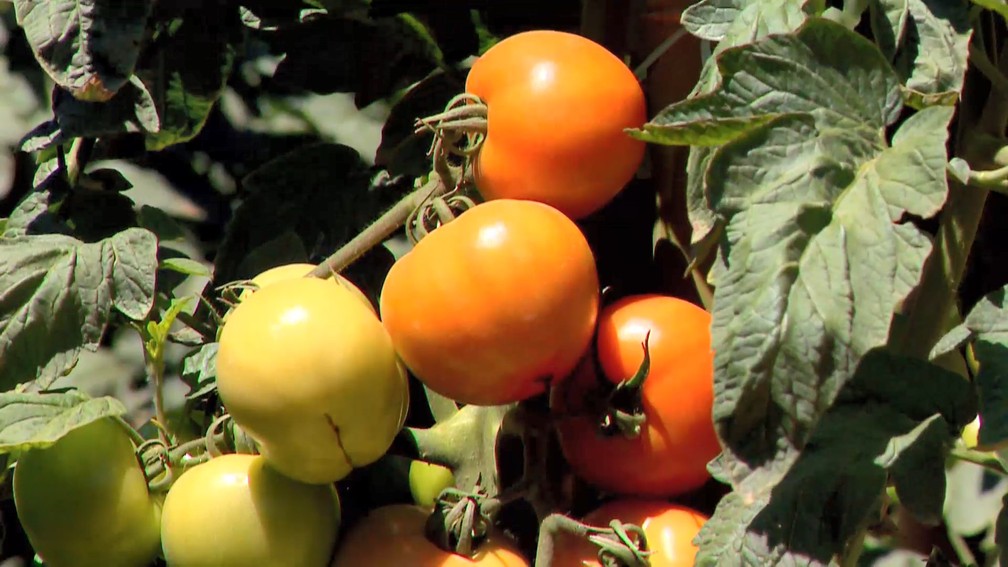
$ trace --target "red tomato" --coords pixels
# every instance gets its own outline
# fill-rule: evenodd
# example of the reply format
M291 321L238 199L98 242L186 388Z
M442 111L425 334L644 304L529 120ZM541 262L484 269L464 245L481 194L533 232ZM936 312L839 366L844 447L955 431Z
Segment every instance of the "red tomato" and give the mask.
M647 540L651 567L685 567L693 565L698 548L693 541L708 518L704 515L688 508L656 500L621 499L607 503L587 515L582 521L592 526L605 527L614 519L625 523L638 525L643 529ZM600 567L597 557L598 548L586 540L562 534L555 545L552 567Z
M346 534L332 563L332 567L397 566L424 567L462 567L473 566L496 567L528 567L528 563L504 535L494 532L478 547L474 556L470 558L444 551L425 537L424 528L429 512L418 506L399 504L382 507L372 510Z
M604 206L631 180L642 160L646 144L630 137L623 129L641 127L647 118L645 96L636 78L621 60L593 41L570 33L542 30L516 34L497 43L475 62L467 78L466 91L481 98L488 108L487 134L474 165L475 185L487 199L510 198L534 200L550 204L573 218L581 218Z
M570 378L555 385L551 395L551 403L558 417L557 426L562 449L575 474L600 489L622 494L666 496L680 494L700 487L710 477L705 465L721 451L713 424L713 354L710 336L710 315L699 307L674 297L646 295L625 298L605 308L598 318L597 353L605 378L615 384L635 374L643 359L642 345L649 331L650 371L641 389L642 405L646 421L638 437L602 436L586 409L587 396L597 391L597 379L591 365L585 364Z
M459 402L493 406L517 401L543 392L549 381L567 375L590 345L598 309L598 282L593 255L583 235L571 220L552 207L533 201L501 200L480 204L428 235L393 265L384 284L380 302L380 314L401 359L428 387Z

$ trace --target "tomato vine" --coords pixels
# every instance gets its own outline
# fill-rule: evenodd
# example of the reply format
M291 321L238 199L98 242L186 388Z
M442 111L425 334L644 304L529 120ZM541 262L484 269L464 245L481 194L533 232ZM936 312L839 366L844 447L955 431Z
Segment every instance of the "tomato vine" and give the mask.
M594 561L601 565L736 564L868 565L905 559L994 566L1008 547L1008 418L1005 414L1008 274L1002 244L1008 175L1008 7L993 0L697 0L438 3L424 0L132 2L115 9L95 0L17 0L0 6L0 116L0 365L0 518L7 529L0 554L47 565L188 565L227 549L217 564L415 564L560 565ZM237 536L261 529L276 542L269 550ZM284 509L296 522L280 521L266 511Z

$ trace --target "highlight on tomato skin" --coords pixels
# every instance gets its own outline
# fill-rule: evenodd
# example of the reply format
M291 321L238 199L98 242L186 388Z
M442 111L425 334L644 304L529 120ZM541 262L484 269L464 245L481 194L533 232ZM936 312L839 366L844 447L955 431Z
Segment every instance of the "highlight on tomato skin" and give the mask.
M462 404L499 405L520 401L544 392L548 382L570 372L590 345L598 312L599 284L593 252L577 225L555 208L533 201L505 199L483 202L432 232L395 263L386 276L380 299L381 318L403 363L429 388Z
M473 163L474 181L480 193L487 199L526 199L547 203L575 219L583 218L605 206L632 179L643 160L646 144L627 135L626 129L640 128L648 118L644 92L632 71L618 57L596 42L575 34L551 30L535 30L509 36L493 46L474 63L466 80L466 91L480 98L487 108L486 136Z
M619 494L666 497L685 493L701 487L710 477L706 465L722 451L713 423L713 354L710 335L710 314L701 308L675 297L650 294L625 297L604 308L599 316L595 347L599 369L588 356L571 376L552 385L550 404L555 414L561 449L575 474L597 488ZM640 390L644 421L638 436L601 435L598 417L592 410L596 400L607 395L608 388L599 388L600 379L615 385L635 374L643 361L643 343L647 337L651 369Z

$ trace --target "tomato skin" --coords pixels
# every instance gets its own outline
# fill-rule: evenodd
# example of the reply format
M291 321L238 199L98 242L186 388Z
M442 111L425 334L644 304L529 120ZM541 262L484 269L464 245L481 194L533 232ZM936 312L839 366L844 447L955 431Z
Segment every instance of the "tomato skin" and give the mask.
M257 275L251 280L259 289L280 282L307 276L317 266L307 263L293 263L274 267L264 271ZM374 308L365 294L349 280L338 273L326 279L347 289L365 305L374 312ZM254 293L255 289L246 289L239 296L240 301Z
M643 529L651 552L649 559L651 567L693 567L698 547L691 543L709 517L691 509L659 500L619 499L604 504L584 517L583 522L593 526L606 527L614 519L639 526ZM598 548L585 540L562 534L554 548L552 567L600 567L597 557Z
M598 311L599 291L594 256L578 226L557 210L539 202L502 199L483 203L461 214L458 218L432 232L395 263L385 279L380 301L380 314L404 363L431 389L466 404L495 405L518 401L543 392L548 381L569 373L590 344Z
M331 485L316 485L300 483L277 472L259 455L227 454L195 466L175 482L165 498L161 535L164 555L170 567L243 567L253 565L260 567L324 567L331 557L340 523L339 501Z
M383 455L402 426L408 406L408 390L405 372L397 357L387 332L373 312L347 289L316 278L296 278L264 287L242 301L231 313L221 332L216 364L218 393L237 424L256 440L268 462L283 473L302 482L323 484L342 479L355 467L371 463Z
M720 445L713 426L713 354L710 336L710 314L691 303L672 297L655 295L626 297L605 308L600 315L596 344L598 358L605 378L615 384L634 375L643 360L643 343L649 330L650 371L642 388L642 403L646 420L639 437L599 436L594 422L583 414L585 394L594 389L597 379L591 364L584 364L567 380L556 385L551 393L551 404L558 417L557 428L563 453L577 475L598 488L620 494L667 496L680 494L701 487L710 477L705 465L720 453Z
M160 505L149 494L145 478L134 452L135 448L123 425L111 418L104 418L70 431L49 448L32 450L20 456L14 468L13 489L18 518L33 547L49 567L143 567L153 562L159 548Z
M424 528L429 512L419 506L396 504L373 509L345 535L338 548L331 567L386 566L437 567L462 567L469 566L498 567L528 567L529 563L504 535L492 531L471 559L442 550L425 538Z
M487 133L474 165L475 184L486 199L510 198L534 200L550 204L573 218L582 218L604 206L629 182L642 162L646 144L630 137L623 129L641 127L647 119L646 99L636 78L621 60L601 46L581 36L560 31L540 30L515 34L497 43L476 61L467 76L466 91L481 98L488 108Z

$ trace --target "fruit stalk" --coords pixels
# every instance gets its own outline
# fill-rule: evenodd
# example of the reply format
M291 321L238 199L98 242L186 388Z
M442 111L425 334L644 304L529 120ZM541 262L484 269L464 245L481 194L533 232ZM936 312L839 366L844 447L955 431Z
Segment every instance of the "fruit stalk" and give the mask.
M439 176L433 176L428 182L403 198L379 218L321 263L308 275L323 279L340 272L368 251L382 242L403 225L412 212L427 200L444 194L449 190Z

